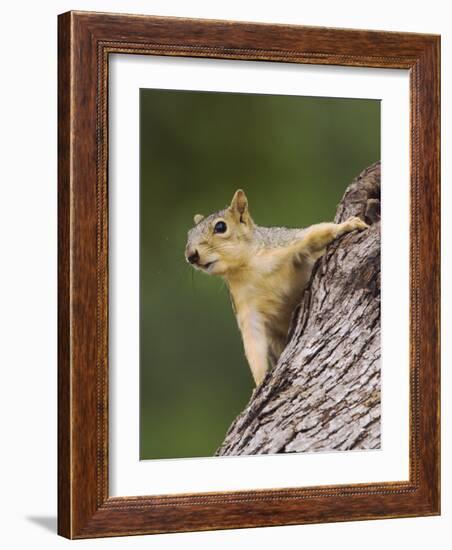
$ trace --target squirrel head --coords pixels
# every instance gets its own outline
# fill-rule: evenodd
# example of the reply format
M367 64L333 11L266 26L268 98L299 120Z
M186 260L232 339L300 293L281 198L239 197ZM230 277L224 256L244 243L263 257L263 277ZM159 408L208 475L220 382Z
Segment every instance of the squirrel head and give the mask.
M226 276L244 267L250 259L250 248L254 227L254 223L249 213L247 198L243 190L238 189L234 195L229 207L205 217L199 214L194 215L195 226L188 232L188 238L185 252L186 260L196 268L210 274L214 274Z

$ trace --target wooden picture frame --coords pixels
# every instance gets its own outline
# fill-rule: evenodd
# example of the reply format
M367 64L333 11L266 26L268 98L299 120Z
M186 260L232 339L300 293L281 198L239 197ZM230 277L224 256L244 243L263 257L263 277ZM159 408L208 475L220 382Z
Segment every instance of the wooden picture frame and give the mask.
M59 16L58 109L58 207L59 211L58 276L59 307L58 324L58 531L63 537L78 538L282 525L369 519L437 515L440 511L439 346L440 146L439 142L440 38L432 35L201 20L82 12L69 12ZM349 66L408 69L410 73L411 138L410 229L410 481L281 489L132 497L110 497L108 489L108 94L109 55L114 53L196 57Z

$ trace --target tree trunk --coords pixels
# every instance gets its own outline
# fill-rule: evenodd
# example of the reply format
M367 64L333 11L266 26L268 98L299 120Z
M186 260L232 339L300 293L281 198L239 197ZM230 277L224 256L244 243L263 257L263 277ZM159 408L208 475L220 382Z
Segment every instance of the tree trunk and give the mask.
M217 455L241 455L317 451L379 449L380 443L380 163L376 163L365 170L349 185L337 210L335 221L339 223L352 216L359 216L371 226L368 230L347 234L330 245L325 254L316 264L301 304L294 313L288 343L275 368L269 372L263 382L254 392L246 408L233 422Z

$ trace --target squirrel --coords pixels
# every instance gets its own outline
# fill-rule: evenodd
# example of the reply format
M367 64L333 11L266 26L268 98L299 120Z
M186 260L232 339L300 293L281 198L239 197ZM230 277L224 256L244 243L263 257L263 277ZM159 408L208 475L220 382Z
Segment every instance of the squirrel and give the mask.
M328 244L341 235L356 230L364 230L369 226L358 217L352 217L342 223L320 223L304 228L262 227L255 224L249 212L248 201L244 191L240 189L235 192L230 206L205 217L199 213L194 216L195 226L189 230L185 254L186 260L195 268L208 274L221 276L227 284L233 308L242 337L245 353L256 387L262 382L269 367L276 364L287 342L288 331L294 309L300 303L316 260L323 255Z

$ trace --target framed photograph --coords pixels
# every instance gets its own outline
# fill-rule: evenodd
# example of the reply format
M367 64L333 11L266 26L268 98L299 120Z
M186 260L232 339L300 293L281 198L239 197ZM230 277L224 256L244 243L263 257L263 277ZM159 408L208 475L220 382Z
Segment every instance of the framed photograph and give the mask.
M432 35L79 12L59 15L58 197L59 211L58 531L67 539L432 515L440 514L439 347L439 221L440 217L439 74L440 38Z

